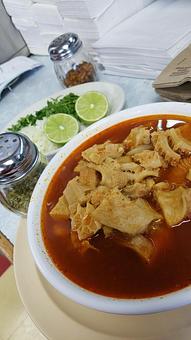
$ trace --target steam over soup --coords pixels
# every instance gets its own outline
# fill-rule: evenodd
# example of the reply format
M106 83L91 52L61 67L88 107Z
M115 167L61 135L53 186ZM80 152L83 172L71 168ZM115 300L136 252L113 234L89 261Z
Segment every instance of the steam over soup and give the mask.
M44 200L42 212L42 231L47 252L58 269L66 276L74 282L87 289L103 295L122 298L134 298L155 296L177 290L191 284L191 120L185 117L168 115L164 116L159 115L133 119L113 126L91 138L77 148L62 164L53 178L49 186Z

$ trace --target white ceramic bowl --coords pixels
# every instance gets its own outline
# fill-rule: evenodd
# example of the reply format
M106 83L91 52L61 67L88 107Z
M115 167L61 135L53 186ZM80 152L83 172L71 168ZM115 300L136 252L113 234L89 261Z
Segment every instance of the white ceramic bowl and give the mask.
M191 303L191 287L189 286L181 290L161 296L151 298L137 299L121 299L105 297L91 292L80 287L65 277L55 266L52 262L47 253L42 239L41 230L41 209L43 200L48 186L57 169L74 149L90 137L105 129L118 123L135 117L159 114L178 114L184 116L191 116L191 104L171 102L172 103L159 103L140 106L125 110L104 119L91 126L77 135L65 146L58 152L48 165L38 181L32 196L28 213L28 238L31 250L35 261L39 269L52 286L69 298L76 302L91 308L106 312L120 314L145 314L174 309Z

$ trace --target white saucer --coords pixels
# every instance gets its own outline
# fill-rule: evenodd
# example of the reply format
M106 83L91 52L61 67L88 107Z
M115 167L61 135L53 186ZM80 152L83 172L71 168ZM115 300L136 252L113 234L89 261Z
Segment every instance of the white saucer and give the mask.
M17 287L24 305L35 324L49 340L120 340L124 339L133 340L142 338L151 340L165 340L169 339L178 340L191 340L191 329L177 331L181 328L186 327L190 324L191 314L191 306L168 312L141 316L125 316L108 314L89 309L75 303L66 298L54 289L41 275L35 265L28 245L26 220L22 219L18 232L16 243L14 249L14 267Z

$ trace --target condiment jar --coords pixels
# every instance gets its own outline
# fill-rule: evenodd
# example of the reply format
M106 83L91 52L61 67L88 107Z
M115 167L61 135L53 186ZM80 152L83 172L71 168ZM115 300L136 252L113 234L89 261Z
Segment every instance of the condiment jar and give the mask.
M50 44L48 50L51 59L54 63L54 68L58 79L64 87L68 87L97 80L96 68L90 56L83 45L77 34L73 33L66 33L53 40Z
M18 133L7 132L0 134L0 201L5 207L14 212L23 215L27 214L28 207L33 190L40 175L46 166L47 162L39 152L37 148L28 137Z

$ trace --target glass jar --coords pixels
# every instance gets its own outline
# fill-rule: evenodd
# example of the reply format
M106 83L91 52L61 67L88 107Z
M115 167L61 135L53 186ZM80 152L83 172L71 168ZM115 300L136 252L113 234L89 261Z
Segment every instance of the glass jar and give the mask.
M49 46L48 51L51 59L54 63L54 68L58 79L63 86L68 87L89 82L96 81L97 79L96 67L95 66L90 55L89 55L82 42L79 38L77 34L73 33L66 33L53 40Z
M29 138L21 134L9 132L7 133L0 134L0 201L5 207L14 212L23 215L27 214L28 207L33 190L42 172L47 164L47 160L39 153L37 147L31 142Z

